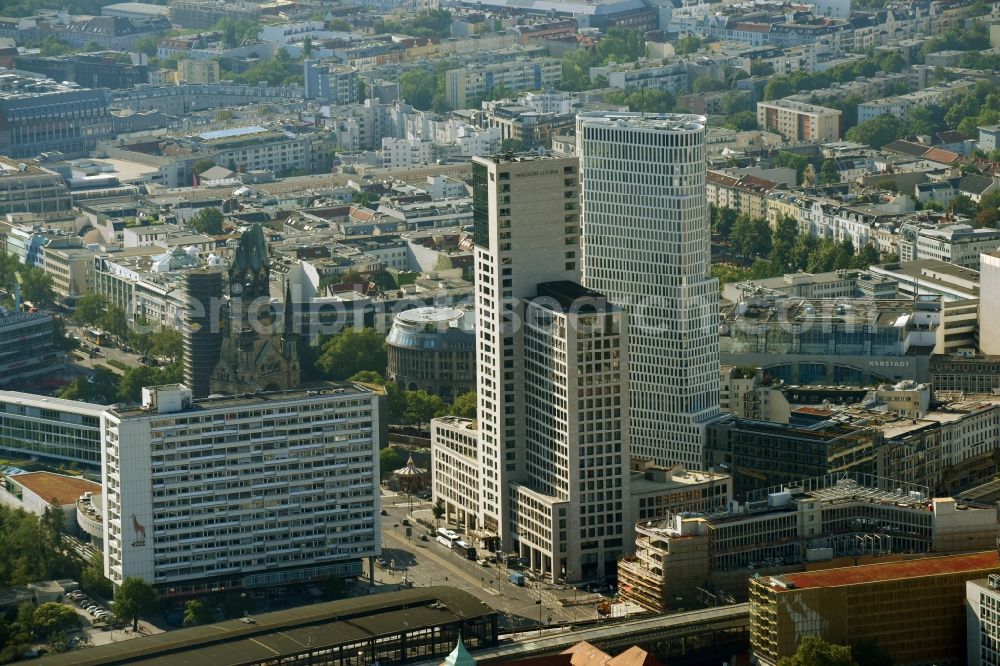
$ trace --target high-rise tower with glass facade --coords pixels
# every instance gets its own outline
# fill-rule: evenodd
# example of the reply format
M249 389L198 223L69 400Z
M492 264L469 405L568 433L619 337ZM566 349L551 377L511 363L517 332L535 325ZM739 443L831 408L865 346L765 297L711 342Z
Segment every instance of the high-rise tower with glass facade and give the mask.
M633 456L665 464L682 463L689 468L701 468L705 424L719 414L718 283L710 275L710 236L706 184L705 117L692 115L621 113L582 113L577 120L577 145L581 160L584 284L623 308L629 314L629 355L630 447Z

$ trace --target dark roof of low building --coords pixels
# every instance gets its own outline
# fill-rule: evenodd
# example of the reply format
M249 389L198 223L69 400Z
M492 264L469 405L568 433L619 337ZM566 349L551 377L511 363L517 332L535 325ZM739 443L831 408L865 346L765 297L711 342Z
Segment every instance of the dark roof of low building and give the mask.
M412 631L494 614L495 610L466 591L450 587L439 586L415 589L311 605L254 616L252 623L231 620L178 630L46 657L36 661L39 666L101 666L133 663L148 666L221 666L275 658L281 655L303 652L310 646L316 649L364 640L379 636L397 634L405 628Z
M923 155L928 151L928 147L924 145L912 142L901 140L897 140L883 146L883 150L911 156L915 157L919 157Z
M994 179L990 177L977 174L965 174L959 181L958 187L959 191L964 192L973 193L979 195L981 194L994 183Z
M567 310L575 306L579 313L592 312L598 309L603 311L608 309L608 298L599 292L589 289L575 282L566 280L567 281L554 281L537 284L537 298L552 298L562 307ZM587 307L578 307L585 303Z

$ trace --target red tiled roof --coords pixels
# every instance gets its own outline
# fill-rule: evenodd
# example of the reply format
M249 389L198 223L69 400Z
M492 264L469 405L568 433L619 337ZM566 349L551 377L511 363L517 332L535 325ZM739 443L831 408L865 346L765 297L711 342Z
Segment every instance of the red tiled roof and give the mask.
M634 646L607 662L607 666L663 666L662 662L644 650L636 646Z
M929 160L946 164L950 164L959 159L960 155L954 152L939 148L931 148L923 154L924 158Z
M833 587L862 584L872 582L915 578L936 575L977 571L990 568L1000 569L1000 559L996 550L984 552L951 556L923 558L911 560L822 570L812 572L784 574L784 578L794 583L797 588Z
M794 413L809 414L827 416L833 414L832 409L804 406L793 410Z
M49 472L37 472L15 475L11 480L34 493L45 501L55 500L62 505L72 504L86 492L97 494L101 492L100 484L80 478L61 475Z
M610 658L610 656L595 646L585 641L582 641L561 652L562 655L572 655L571 662L572 666L603 666Z

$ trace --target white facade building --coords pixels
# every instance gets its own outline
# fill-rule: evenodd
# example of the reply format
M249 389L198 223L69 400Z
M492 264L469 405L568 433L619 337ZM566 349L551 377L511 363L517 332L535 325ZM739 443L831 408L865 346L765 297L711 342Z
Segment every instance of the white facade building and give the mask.
M597 113L580 114L577 121L578 152L581 156L585 261L583 278L587 287L602 293L629 314L629 365L630 445L632 455L662 464L682 463L690 469L701 469L705 425L719 414L718 284L710 275L709 229L706 184L705 117L689 115L642 115L634 113Z
M384 168L391 169L407 168L415 166L433 164L435 160L436 148L434 142L417 139L404 139L382 138L381 143L382 164Z
M133 575L158 586L165 595L193 594L214 589L276 585L360 574L362 557L373 557L380 552L378 472L380 440L378 395L359 386L330 384L311 389L196 400L183 384L144 388L142 406L109 409L102 415L105 573L116 585Z

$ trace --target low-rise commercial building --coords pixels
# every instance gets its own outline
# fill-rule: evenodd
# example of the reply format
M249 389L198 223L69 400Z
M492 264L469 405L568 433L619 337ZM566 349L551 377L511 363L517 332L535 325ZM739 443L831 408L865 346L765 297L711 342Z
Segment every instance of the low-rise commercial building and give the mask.
M759 574L802 571L821 561L825 567L843 556L845 565L873 557L891 557L907 553L952 553L975 552L993 546L1000 529L995 510L960 504L951 498L929 498L926 488L868 476L843 473L803 481L756 494L750 501L716 514L679 513L659 522L641 522L636 525L636 552L619 561L618 578L621 597L656 612L693 603L700 590L722 590L735 598L746 598L746 580Z
M406 390L423 390L440 395L450 401L460 394L476 390L474 317L471 312L452 308L424 307L398 313L386 339L388 358L387 378Z
M78 535L87 523L88 517L85 512L81 521L79 513L93 498L100 495L101 487L99 483L78 477L43 471L0 477L0 503L9 507L23 510L40 517L50 510L61 510L63 527L69 534Z
M69 189L61 175L32 163L16 162L0 158L0 215L11 213L31 213L42 214L69 211L72 207L72 201Z
M878 433L874 429L827 420L810 427L745 419L730 416L710 423L707 427L704 455L706 467L729 470L733 476L734 496L743 501L751 492L812 477L841 472L875 473Z
M380 552L378 468L382 418L379 395L359 386L327 384L294 390L195 400L183 384L145 388L141 406L108 408L102 419L102 487L105 498L105 575L116 584L133 575L156 585L164 596L195 594L218 588L228 589L271 586L361 574L361 558L373 558Z
M472 533L478 528L476 518L479 514L480 464L478 449L478 431L476 420L453 417L442 417L431 420L432 494L432 502L441 501L445 508L445 519L448 524L455 524Z
M945 262L976 271L980 270L980 254L996 251L1000 246L1000 230L984 228L978 229L966 224L941 225L928 225L902 224L899 230L899 256L902 262L927 259Z
M33 394L8 391L0 391L0 450L17 455L77 464L97 468L101 463L101 441L100 420L104 407L83 402L57 399Z
M944 666L983 663L967 660L966 648L966 617L967 581L1000 573L1000 563L996 550L985 552L772 576L756 577L750 581L750 614L751 650L764 666L774 666L783 658L794 654L803 636L816 635L830 642L844 644L874 641L888 654L894 664L905 666L933 663ZM986 612L997 600L987 594ZM970 621L970 635L976 625Z
M945 301L978 299L980 294L980 276L979 271L954 265L944 261L933 259L926 259L909 262L900 262L871 266L871 272L895 281L898 286L898 294L901 299L913 299L919 296L939 296Z
M939 299L909 301L864 299L811 301L796 299L771 299L755 297L722 308L720 351L723 365L762 368L772 376L790 384L807 384L811 383L861 385L877 382L910 379L920 382L927 381L927 364L937 341L937 328L942 325L942 305Z
M724 299L735 302L755 296L772 297L790 297L808 299L852 299L865 297L879 299L895 299L897 295L897 286L895 281L890 278L863 270L851 269L843 269L834 271L816 274L801 272L788 274L778 277L742 281L724 284L722 295Z

